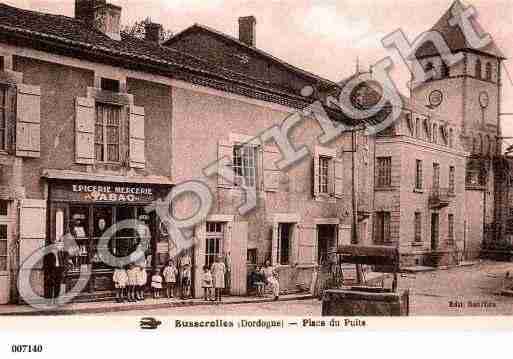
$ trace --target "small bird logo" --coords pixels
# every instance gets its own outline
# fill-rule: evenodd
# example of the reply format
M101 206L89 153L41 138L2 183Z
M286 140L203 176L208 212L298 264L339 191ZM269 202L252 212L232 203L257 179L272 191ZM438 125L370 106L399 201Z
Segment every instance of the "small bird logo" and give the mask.
M162 323L162 322L154 318L150 317L145 317L140 320L140 328L144 330L156 330Z

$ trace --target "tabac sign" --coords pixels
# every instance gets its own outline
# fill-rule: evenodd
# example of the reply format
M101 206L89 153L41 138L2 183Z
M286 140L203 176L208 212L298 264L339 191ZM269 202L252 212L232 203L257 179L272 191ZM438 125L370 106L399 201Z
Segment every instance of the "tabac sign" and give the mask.
M72 192L79 194L82 200L96 202L132 202L151 201L153 198L153 192L151 188L122 186L100 185L94 185L72 184Z
M144 185L131 185L104 183L68 183L66 184L60 183L51 186L51 200L75 201L93 203L141 203L150 203L156 199L155 189Z

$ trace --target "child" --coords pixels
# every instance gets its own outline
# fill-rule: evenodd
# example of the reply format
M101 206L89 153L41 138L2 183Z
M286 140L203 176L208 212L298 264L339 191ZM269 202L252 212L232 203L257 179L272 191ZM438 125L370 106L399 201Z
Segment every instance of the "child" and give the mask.
M182 272L182 299L185 299L190 298L191 275L191 273L190 265L188 264L187 264L183 267Z
M166 293L168 298L173 298L174 296L175 287L176 283L176 278L178 274L178 271L175 265L173 260L169 260L169 261L168 265L164 268L163 274L166 286Z
M256 278L255 284L257 291L257 296L262 297L264 296L265 279L265 275L261 267L258 267L256 271L256 273L255 280Z
M138 276L139 272L138 268L133 264L130 264L127 272L128 282L128 301L133 303L136 299L136 288L138 285Z
M145 288L148 279L146 269L142 267L138 267L138 292L137 299L143 301L144 301L145 297Z
M208 266L204 266L203 269L202 286L204 290L204 300L206 301L213 300L212 292L213 282L212 274Z
M119 268L115 268L113 275L113 280L116 290L116 302L120 303L125 301L125 289L127 285L128 281L128 275L126 271L123 267Z
M151 279L151 285L154 299L157 299L161 297L162 283L162 278L158 270L154 270L153 275Z

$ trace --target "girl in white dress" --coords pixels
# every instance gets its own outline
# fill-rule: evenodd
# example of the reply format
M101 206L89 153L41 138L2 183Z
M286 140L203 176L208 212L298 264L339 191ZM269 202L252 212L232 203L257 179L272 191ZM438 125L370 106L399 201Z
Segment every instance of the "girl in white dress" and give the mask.
M212 274L215 293L215 300L220 302L222 299L222 292L225 287L225 279L226 267L222 260L221 256L216 258L216 262L212 264L211 270Z

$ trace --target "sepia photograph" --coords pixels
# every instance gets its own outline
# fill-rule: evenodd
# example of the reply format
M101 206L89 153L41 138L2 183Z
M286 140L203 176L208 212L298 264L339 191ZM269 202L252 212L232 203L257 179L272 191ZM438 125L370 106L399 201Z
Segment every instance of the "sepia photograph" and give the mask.
M0 0L0 331L44 331L124 327L137 332L180 331L188 329L343 330L375 330L453 328L461 330L480 328L513 330L513 85L508 58L513 57L513 3L509 0L318 0L247 1L225 0ZM9 353L41 353L46 349L41 343L9 342Z

